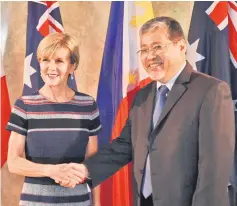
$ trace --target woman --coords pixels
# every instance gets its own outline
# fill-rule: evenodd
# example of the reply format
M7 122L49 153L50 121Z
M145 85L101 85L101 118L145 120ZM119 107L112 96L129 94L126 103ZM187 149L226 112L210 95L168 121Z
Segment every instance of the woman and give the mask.
M54 33L44 38L39 44L37 52L37 56L40 66L41 76L45 84L40 90L31 95L21 97L16 100L7 128L11 133L9 142L8 159L8 167L10 172L25 176L25 178L20 201L20 205L29 206L48 205L55 204L71 206L89 205L100 206L100 201L99 186L92 191L92 197L93 201L90 200L90 195L87 184L77 184L82 181L79 177L80 173L77 169L78 163L82 162L85 158L94 154L97 150L97 135L101 128L98 109L94 100L91 96L73 90L67 85L68 78L72 77L75 69L77 68L79 61L79 54L78 47L74 40L68 34L58 33ZM57 184L64 182L63 186Z

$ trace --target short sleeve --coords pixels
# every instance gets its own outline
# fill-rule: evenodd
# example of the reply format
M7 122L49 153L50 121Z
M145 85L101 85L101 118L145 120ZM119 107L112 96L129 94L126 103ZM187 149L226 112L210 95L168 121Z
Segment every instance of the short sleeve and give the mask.
M10 131L13 131L20 134L25 136L27 135L28 125L27 115L25 105L22 99L20 98L18 99L17 99L12 109L9 122L7 124L6 129Z
M92 106L92 110L90 118L89 134L91 136L96 135L101 131L102 127L100 121L99 111L97 105L95 101L94 101Z

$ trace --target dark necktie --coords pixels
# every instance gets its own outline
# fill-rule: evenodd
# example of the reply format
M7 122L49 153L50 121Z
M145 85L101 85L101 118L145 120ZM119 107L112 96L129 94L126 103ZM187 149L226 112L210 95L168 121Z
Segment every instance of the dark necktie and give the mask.
M157 123L163 108L167 98L167 94L169 90L165 85L161 85L163 86L160 86L157 92L156 99L156 103L153 115L153 129L154 129ZM151 173L150 175L150 163L149 152L147 158L146 162L144 178L143 183L142 191L145 198L152 194Z

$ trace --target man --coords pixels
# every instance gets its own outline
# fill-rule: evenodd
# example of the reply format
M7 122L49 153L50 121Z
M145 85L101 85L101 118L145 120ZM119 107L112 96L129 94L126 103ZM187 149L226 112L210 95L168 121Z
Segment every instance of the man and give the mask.
M90 158L77 168L81 170L82 178L89 175L93 187L98 185L125 165L132 161L134 180L134 198L137 206L228 206L227 186L234 155L234 113L230 89L226 83L212 77L194 71L191 66L185 59L187 47L182 28L176 20L168 17L157 17L145 23L140 30L140 38L141 48L139 52L142 63L146 71L154 81L139 91L135 98L129 114L129 118L119 137L98 152L94 157Z

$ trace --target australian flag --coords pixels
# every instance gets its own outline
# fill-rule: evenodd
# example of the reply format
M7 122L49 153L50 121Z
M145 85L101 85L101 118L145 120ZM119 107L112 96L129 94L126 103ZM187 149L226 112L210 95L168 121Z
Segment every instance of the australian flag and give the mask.
M26 51L26 55L24 63L24 84L23 95L30 94L38 90L43 86L43 82L40 75L40 68L37 59L36 54L37 48L41 40L46 36L51 33L56 32L64 32L64 30L61 18L59 7L59 3L54 1L41 1L43 2L37 1L39 2L28 2L28 11L27 28ZM68 82L70 87L76 90L76 83L74 79L69 78Z
M187 57L191 64L199 71L210 75L225 81L230 85L232 92L234 108L235 108L236 136L237 141L237 3L233 1L220 2L195 2L193 10L188 39L189 45ZM231 175L229 189L230 205L237 206L236 197L237 169L237 152L235 148L235 158L233 172Z

